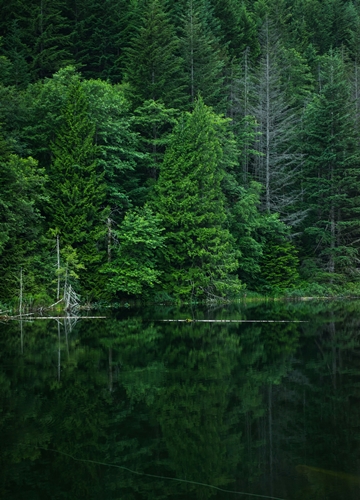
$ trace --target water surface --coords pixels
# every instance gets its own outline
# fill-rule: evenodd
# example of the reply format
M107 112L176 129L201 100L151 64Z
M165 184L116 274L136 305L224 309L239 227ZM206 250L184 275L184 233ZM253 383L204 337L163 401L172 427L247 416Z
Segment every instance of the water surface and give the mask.
M131 309L109 314L107 319L69 321L53 320L0 324L1 361L0 376L0 498L32 500L59 499L140 499L217 499L240 498L247 500L266 496L289 500L315 499L344 500L359 499L360 493L360 302L328 302L239 304L225 307L215 306L193 308L155 307L141 310ZM204 320L272 320L268 322L224 323ZM163 319L195 319L204 321L167 322Z

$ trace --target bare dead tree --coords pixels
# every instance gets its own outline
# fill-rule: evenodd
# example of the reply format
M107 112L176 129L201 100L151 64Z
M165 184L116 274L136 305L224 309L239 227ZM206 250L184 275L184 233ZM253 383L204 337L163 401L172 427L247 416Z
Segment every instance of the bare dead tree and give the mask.
M299 132L300 119L286 101L284 88L281 79L281 71L279 61L280 42L273 29L268 18L264 23L261 34L262 54L255 79L255 99L249 107L251 114L255 116L257 123L259 135L254 146L259 154L253 156L252 169L253 178L264 185L264 194L262 198L262 209L266 211L279 214L282 221L292 226L298 225L303 219L306 213L305 211L296 209L297 203L301 198L301 191L298 181L303 159L303 155L296 149L295 142L296 136Z

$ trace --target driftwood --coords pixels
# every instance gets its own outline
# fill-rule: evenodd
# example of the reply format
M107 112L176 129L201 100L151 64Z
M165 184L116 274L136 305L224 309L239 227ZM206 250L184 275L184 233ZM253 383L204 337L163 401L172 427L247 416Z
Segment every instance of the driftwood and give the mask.
M105 319L108 317L106 316L32 316L32 317L28 319L35 320L48 320L53 319L57 320L72 319ZM8 316L9 315L4 316L0 316L1 321L2 320L9 321L22 321L23 316L27 316L29 315L24 315Z
M190 323L194 322L211 323L300 323L307 322L309 321L295 320L207 320L187 319L163 319L165 320L160 320L158 321L167 322L181 322Z

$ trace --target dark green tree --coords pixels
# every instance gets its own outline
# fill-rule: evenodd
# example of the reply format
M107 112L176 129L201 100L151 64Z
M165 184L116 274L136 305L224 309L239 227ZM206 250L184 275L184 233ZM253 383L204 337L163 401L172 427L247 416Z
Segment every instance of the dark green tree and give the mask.
M241 289L240 283L232 277L237 267L232 239L226 225L225 199L221 189L221 182L224 175L221 165L223 146L220 138L227 126L227 121L217 115L199 98L192 113L186 113L175 128L169 147L166 151L158 182L156 186L153 206L162 219L167 238L166 246L163 251L165 276L164 281L169 292L179 296L227 296Z
M205 0L198 1L188 0L182 10L179 21L180 31L180 48L183 61L183 75L188 102L188 110L193 104L199 92L202 96L205 103L212 106L217 110L224 111L226 95L224 84L224 68L226 60L226 52L218 36L219 27L209 3Z
M333 51L321 59L321 89L308 106L305 113L303 142L305 146L306 157L303 180L307 194L306 198L311 209L304 228L305 236L304 242L310 257L315 255L319 268L328 273L329 280L335 278L337 273L352 273L356 267L358 249L359 227L358 209L359 203L359 152L355 126L355 107L351 99L351 89L346 73L346 68L340 54Z
M170 22L163 0L148 0L144 7L142 20L136 35L132 40L130 46L127 50L126 67L126 81L130 83L132 93L136 104L140 105L145 101L151 99L156 101L161 100L168 107L179 106L184 98L182 90L183 85L180 79L180 72L181 60L178 54L179 41L176 35L175 29Z
M136 15L138 9L136 5L125 0L73 0L68 2L67 15L69 19L71 28L71 45L75 64L80 68L84 78L99 78L118 84L124 76L121 61L124 55L124 50L129 44L129 40L134 34L134 26L133 19Z
M245 3L234 0L211 0L216 18L220 21L221 31L224 40L228 46L230 56L240 60L245 49L249 47L252 56L255 57L259 52L259 43L257 33L256 21L253 14L247 9Z

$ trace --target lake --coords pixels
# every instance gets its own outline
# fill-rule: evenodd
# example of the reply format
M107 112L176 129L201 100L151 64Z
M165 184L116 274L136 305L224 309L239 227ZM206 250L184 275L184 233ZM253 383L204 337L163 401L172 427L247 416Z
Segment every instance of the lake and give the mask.
M106 319L16 321L0 324L1 361L0 382L1 405L0 416L0 498L32 500L58 499L153 500L277 498L287 500L354 500L360 498L360 301L338 301L284 303L279 301L186 307L162 306L140 309L132 308L106 313Z

